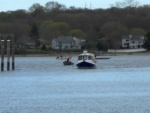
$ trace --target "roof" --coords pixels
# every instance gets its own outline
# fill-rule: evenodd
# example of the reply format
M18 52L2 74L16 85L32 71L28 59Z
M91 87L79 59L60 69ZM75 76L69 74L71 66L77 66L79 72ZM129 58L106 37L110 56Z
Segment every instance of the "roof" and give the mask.
M77 41L76 40L76 38L75 37L67 36L63 37L65 36L63 36L53 39L57 42L69 43Z
M125 35L127 36L123 36L122 39L126 39L135 40L144 40L145 37L141 35Z

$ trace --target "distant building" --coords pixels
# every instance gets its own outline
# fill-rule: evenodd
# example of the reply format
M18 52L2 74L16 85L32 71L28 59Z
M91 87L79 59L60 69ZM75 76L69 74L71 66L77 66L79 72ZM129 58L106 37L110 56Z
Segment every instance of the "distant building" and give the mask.
M32 38L27 36L23 36L19 39L18 39L16 43L17 47L17 48L24 49L35 49L36 47L36 43L30 39Z
M72 49L81 49L81 47L79 39L75 38L76 37L66 36L62 36L57 38L56 38L52 40L52 49L65 49L63 50Z
M123 36L122 41L122 48L133 48L131 49L136 48L143 48L143 45L145 41L145 37L144 36L130 35L128 36Z

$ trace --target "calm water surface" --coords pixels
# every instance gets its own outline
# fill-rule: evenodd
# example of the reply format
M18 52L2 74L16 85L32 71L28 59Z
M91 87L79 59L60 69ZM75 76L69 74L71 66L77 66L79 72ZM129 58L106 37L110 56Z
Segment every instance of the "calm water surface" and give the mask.
M53 57L16 57L16 71L9 71L0 72L0 113L150 113L150 56L114 56L107 60L97 60L98 65L98 69L77 69L75 65L73 66L63 66L62 60L58 60ZM77 61L77 57L73 57L72 60L75 64Z

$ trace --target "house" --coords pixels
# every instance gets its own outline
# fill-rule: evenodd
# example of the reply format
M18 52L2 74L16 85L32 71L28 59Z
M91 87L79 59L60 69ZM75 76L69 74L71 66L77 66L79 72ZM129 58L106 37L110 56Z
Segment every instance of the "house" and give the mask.
M144 36L130 35L128 36L123 36L122 41L122 48L133 48L131 49L138 48L142 48L145 41L145 37Z
M52 49L66 49L64 50L69 49L81 49L80 41L76 38L75 37L67 36L63 36L56 38L52 40Z

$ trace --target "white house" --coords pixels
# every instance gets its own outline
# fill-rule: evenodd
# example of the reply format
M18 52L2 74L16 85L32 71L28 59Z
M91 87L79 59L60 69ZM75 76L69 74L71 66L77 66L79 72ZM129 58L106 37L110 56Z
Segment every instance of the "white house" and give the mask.
M145 41L145 37L144 36L130 35L128 36L123 36L122 41L122 48L133 48L131 49L136 48L142 48Z
M75 37L67 36L60 36L62 37L54 38L52 41L52 49L65 49L63 50L70 49L81 49L80 41L76 38Z

